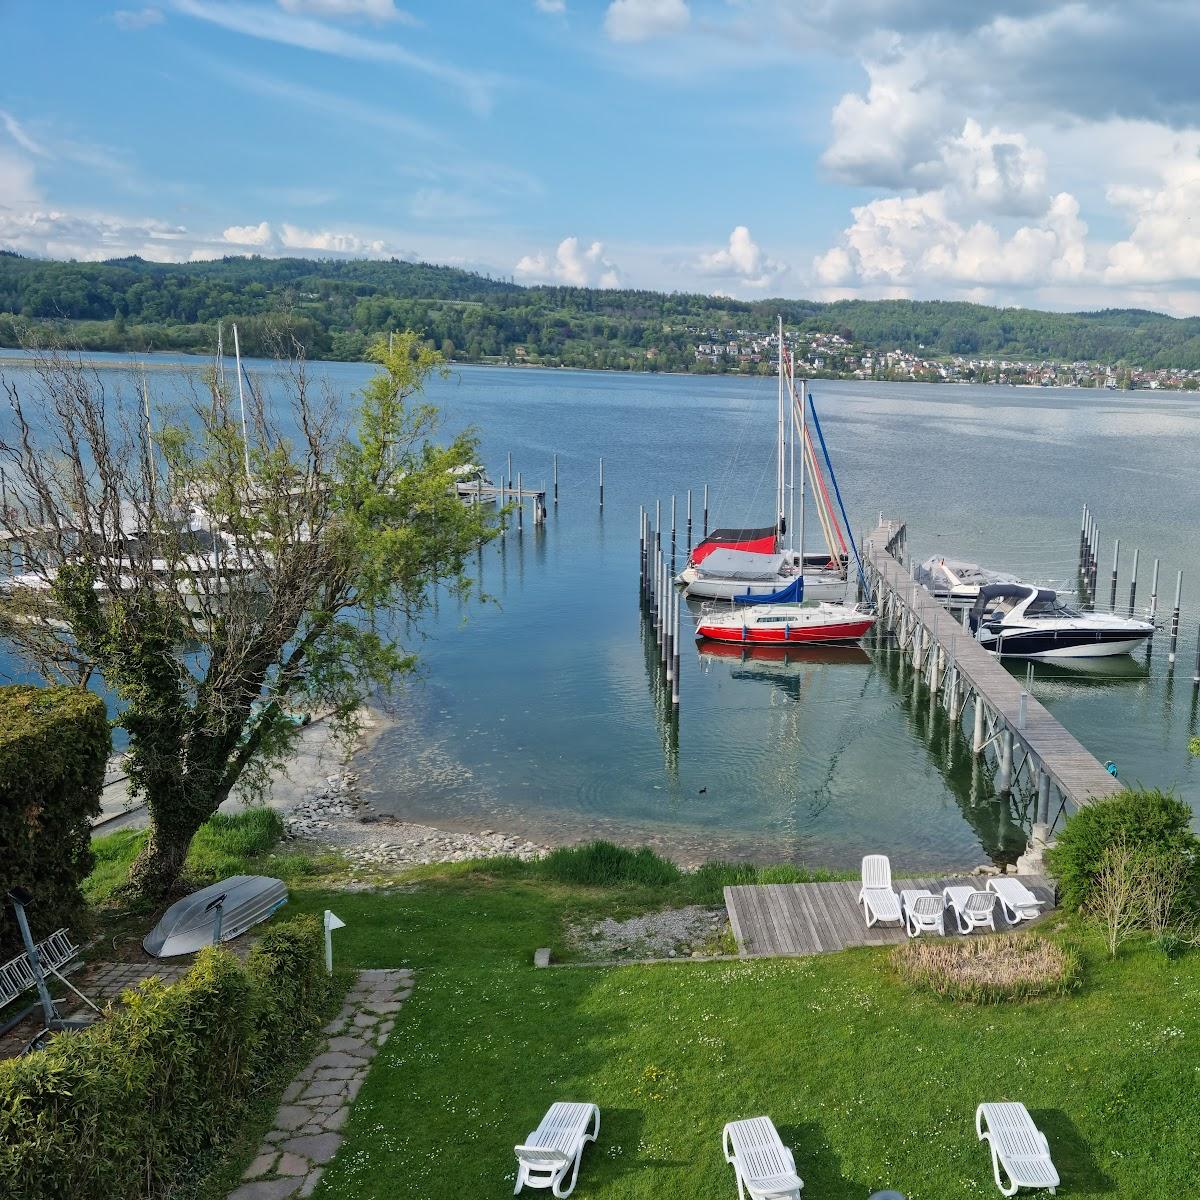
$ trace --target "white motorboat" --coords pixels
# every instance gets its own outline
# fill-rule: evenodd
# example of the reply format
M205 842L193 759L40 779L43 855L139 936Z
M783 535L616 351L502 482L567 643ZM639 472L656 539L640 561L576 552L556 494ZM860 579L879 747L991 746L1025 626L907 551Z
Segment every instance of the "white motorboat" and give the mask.
M1127 654L1153 636L1154 627L1150 622L1103 613L1082 613L1062 602L1055 591L1022 584L993 584L982 587L971 611L969 621L970 629L983 647L1001 656L1048 659L1093 658Z
M978 564L939 556L935 556L926 560L913 573L916 582L924 586L931 594L952 609L970 608L978 596L980 588L992 584L1017 584L1021 582L1017 577L982 567Z

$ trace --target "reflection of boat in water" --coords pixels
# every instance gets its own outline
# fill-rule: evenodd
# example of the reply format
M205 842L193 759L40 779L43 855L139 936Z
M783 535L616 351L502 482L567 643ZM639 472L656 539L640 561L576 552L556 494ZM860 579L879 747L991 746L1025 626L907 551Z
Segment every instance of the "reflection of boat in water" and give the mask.
M1039 681L1058 681L1083 684L1123 683L1147 679L1150 674L1149 664L1128 654L1096 658L1092 657L1082 658L1074 657L1039 660L1034 667L1034 678ZM1025 664L1009 664L1012 672L1021 677L1027 668Z
M869 653L860 645L849 643L763 646L703 641L698 644L698 653L703 663L723 661L740 665L747 671L762 674L783 672L793 666L846 665L868 665L872 661Z

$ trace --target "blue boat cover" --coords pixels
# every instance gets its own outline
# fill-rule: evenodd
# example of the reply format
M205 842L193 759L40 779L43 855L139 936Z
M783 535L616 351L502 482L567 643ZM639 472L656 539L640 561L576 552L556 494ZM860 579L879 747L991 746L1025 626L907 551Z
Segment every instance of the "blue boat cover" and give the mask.
M776 592L763 595L743 594L733 596L733 602L740 604L775 604L792 603L797 604L803 601L804 580L802 574L798 574L787 586Z

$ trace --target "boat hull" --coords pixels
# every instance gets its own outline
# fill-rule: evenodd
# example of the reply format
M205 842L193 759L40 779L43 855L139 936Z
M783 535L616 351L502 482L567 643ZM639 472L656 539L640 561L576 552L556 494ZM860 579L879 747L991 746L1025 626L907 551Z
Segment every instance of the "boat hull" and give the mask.
M1007 634L1002 638L981 637L980 642L985 648L1004 657L1055 659L1075 659L1109 657L1129 654L1145 642L1151 634L1128 632L1035 631L1037 632Z
M757 629L744 624L732 625L708 623L703 620L697 625L697 636L712 641L749 646L776 646L847 642L857 641L867 633L874 623L875 617L863 616L852 621L817 625L804 625Z
M213 905L223 898L220 933L222 942L235 938L252 926L267 919L288 900L288 892L282 881L271 877L239 875L231 877L193 893L168 908L156 926L144 939L143 948L151 955L161 958L193 953L213 943L216 921Z
M794 576L754 581L718 577L708 578L690 571L686 571L679 576L679 581L686 584L686 595L691 598L728 600L741 595L765 596L770 595L788 586L793 580ZM804 580L804 599L814 601L841 602L846 596L847 582L839 576L822 577L805 574Z

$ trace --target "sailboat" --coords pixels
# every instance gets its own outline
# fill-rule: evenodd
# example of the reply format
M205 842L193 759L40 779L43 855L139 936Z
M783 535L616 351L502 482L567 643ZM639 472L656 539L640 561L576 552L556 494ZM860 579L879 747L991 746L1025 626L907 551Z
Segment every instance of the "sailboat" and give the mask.
M777 522L774 528L719 529L697 545L676 581L686 587L688 597L729 600L742 595L769 596L803 578L803 599L814 601L842 601L846 595L849 558L846 542L832 509L828 489L817 462L806 418L807 383L802 380L797 396L794 361L785 348L780 317L776 475ZM806 554L804 550L806 477L812 477L815 506L826 544L825 552ZM800 521L795 521L796 465L797 442L800 450ZM798 535L799 549L792 543Z

